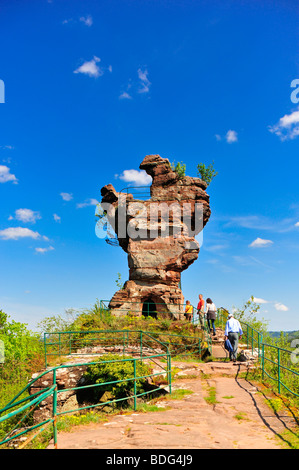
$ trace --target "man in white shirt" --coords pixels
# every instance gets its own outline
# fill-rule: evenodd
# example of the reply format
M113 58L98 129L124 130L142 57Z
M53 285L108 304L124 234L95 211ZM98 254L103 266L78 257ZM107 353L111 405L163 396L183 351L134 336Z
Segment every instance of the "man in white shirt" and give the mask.
M232 313L228 314L228 319L226 323L225 330L225 340L228 338L232 346L233 350L230 354L230 359L234 361L235 363L238 347L239 338L241 339L243 332L239 321L233 317Z

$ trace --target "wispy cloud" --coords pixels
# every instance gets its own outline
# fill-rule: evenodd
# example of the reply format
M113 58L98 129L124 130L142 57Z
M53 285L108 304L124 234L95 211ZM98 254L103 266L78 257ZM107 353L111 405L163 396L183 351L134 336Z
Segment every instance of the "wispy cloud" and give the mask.
M289 308L285 305L281 303L277 302L274 305L275 309L278 311L283 311L285 312L289 310Z
M279 137L281 141L291 140L299 136L299 109L289 114L284 115L283 117L279 119L278 123L272 126L268 126L269 132L273 133Z
M138 77L140 81L140 88L138 89L138 93L148 93L150 88L151 83L148 78L148 70L142 70L140 67L137 72L138 73Z
M80 22L89 27L92 26L93 22L93 19L91 15L86 15L88 16L83 16L79 18L79 23ZM74 23L74 24L78 23L78 20L77 20L73 18L69 18L62 21L62 24L67 24Z
M151 84L148 77L148 71L149 70L140 68L137 70L138 80L138 81L130 79L124 91L119 95L119 99L124 100L131 100L136 93L140 94L144 94L149 93Z
M46 248L39 248L41 247L35 248L35 250L38 254L39 253L43 254L49 251L53 251L54 249L54 247L50 246Z
M88 61L86 61L74 71L75 74L79 74L79 73L87 75L90 77L92 77L96 78L102 76L104 73L103 69L98 65L97 65L101 60L98 56L94 56L92 60Z
M237 216L227 217L228 220L225 224L226 227L235 226L241 227L249 229L271 231L277 233L285 233L293 230L296 225L295 221L296 219L294 216L286 218L280 220L276 218L272 220L268 217L257 215L247 215L245 216ZM226 217L222 217L223 221Z
M210 245L204 246L205 251L216 252L222 251L228 248L228 246L227 244L223 244L219 243L221 244Z
M41 238L41 235L37 232L35 232L27 228L21 227L10 227L8 228L0 231L0 238L4 240L16 240L24 238L28 238L37 239Z
M100 203L95 199L89 198L91 199L86 199L84 202L76 204L77 208L83 208L89 206L95 206Z
M221 141L223 138L227 143L231 144L229 143L237 142L238 140L238 136L237 131L229 129L225 135L226 136L222 136L219 134L215 134L215 137L217 141Z
M266 247L272 245L274 242L270 240L262 239L258 237L249 245L249 247L256 248Z
M61 217L59 216L55 213L54 215L53 213L53 217L55 221L56 222L61 222Z
M233 258L232 259L239 265L247 267L256 267L256 265L262 266L262 267L266 268L267 271L273 271L274 269L273 267L266 264L255 257L251 256L244 256L235 255L231 257Z
M124 170L122 174L120 175L115 175L115 177L117 177L122 180L128 182L133 183L140 186L144 185L145 186L151 184L152 180L151 176L150 176L143 170L139 170L131 169L129 170Z
M15 175L11 173L10 172L10 168L4 165L0 165L0 183L12 182L15 184L17 184L17 179Z
M255 303L262 304L266 304L270 302L262 298L258 298L254 297L253 300Z
M84 23L85 25L89 27L92 26L93 22L92 16L90 15L86 15L88 16L83 17L85 16L80 17L79 21Z
M73 199L73 195L70 193L69 193L64 192L60 193L60 195L64 201L69 201Z
M132 99L132 97L128 92L124 92L120 94L119 99Z
M258 298L254 297L254 302L258 304L273 304L274 308L278 311L287 312L289 309L287 306L280 302L274 301L269 301L262 298Z
M11 216L10 215L9 220L13 220L14 218L24 223L35 223L37 219L38 220L42 218L39 212L24 208L25 209L19 209L15 211L15 217Z
M238 140L237 132L233 130L228 130L228 131L226 135L226 139L227 143L231 143L239 141Z

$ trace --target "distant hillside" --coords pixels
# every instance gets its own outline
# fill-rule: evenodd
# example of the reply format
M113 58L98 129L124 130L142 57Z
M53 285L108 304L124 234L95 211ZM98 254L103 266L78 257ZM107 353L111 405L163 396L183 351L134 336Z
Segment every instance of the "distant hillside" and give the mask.
M288 340L290 342L294 339L299 338L299 330L295 330L291 331L283 331L284 336L286 336L287 334ZM279 339L281 334L281 332L279 331L269 331L268 333L272 338L276 338Z

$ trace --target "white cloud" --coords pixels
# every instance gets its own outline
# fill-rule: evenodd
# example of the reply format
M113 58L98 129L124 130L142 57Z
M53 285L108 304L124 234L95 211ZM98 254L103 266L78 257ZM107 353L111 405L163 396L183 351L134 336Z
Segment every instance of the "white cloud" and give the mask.
M51 246L50 246L46 248L35 248L35 250L37 253L41 253L44 254L44 253L49 251L53 251L55 249Z
M299 227L299 222L297 222L296 224L295 222L295 227Z
M86 199L83 203L79 203L77 204L77 208L82 208L88 206L90 206L99 204L99 202L95 199L89 198L91 199Z
M221 140L221 136L219 134L215 134L215 137L217 141L220 141Z
M90 27L93 23L93 19L92 19L91 15L87 15L86 17L82 16L79 20L85 24L85 25Z
M56 222L60 222L61 221L61 217L56 214L53 214L53 217Z
M67 193L63 192L59 194L61 195L61 196L64 201L69 201L73 199L73 195L71 193Z
M254 297L253 300L255 303L262 304L266 304L270 302L264 299L260 298L258 298Z
M37 219L38 220L42 218L41 217L40 213L36 211L32 211L31 209L19 209L15 211L15 217L10 216L9 219L9 220L13 220L13 218L14 218L25 223L35 223Z
M21 238L31 238L36 239L40 238L40 234L31 230L27 228L21 227L11 227L0 231L0 238L4 240L17 240Z
M277 301L274 305L275 309L279 311L284 311L284 312L289 310L289 308L283 304L278 302Z
M73 18L68 18L70 19L66 19L62 21L62 24L67 24L73 21Z
M124 92L118 97L121 99L132 99L132 96L130 95L128 94L130 93Z
M252 242L249 246L250 247L256 248L257 247L265 247L270 245L273 244L273 241L269 240L261 239L262 238L258 238Z
M278 123L272 126L268 126L269 132L273 133L279 137L281 141L289 140L296 138L299 134L299 110L298 110L286 115L279 119Z
M93 19L91 15L86 15L88 16L83 16L79 18L80 23L81 22L87 26L89 27L92 26L93 22ZM73 18L70 18L63 20L62 23L63 24L75 23L75 25L78 21L79 20L77 20Z
M138 82L134 81L130 79L126 87L125 91L124 91L119 95L119 99L132 99L135 94L137 93L142 94L147 93L149 92L151 83L148 78L148 70L139 68L137 71L138 78Z
M80 73L87 75L91 77L95 77L96 78L103 75L103 70L96 64L101 61L101 59L95 56L94 56L92 60L84 62L84 63L73 72L77 74Z
M205 250L213 252L222 251L228 248L228 245L226 244L216 244L214 245L209 245L205 247Z
M12 174L11 175L10 170L7 166L3 165L0 165L0 183L5 183L11 181L15 183L15 184L17 183L17 179L14 174Z
M229 143L237 142L238 141L237 132L233 130L228 130L227 134L226 135L226 141Z
M147 93L149 92L149 88L151 84L151 83L148 78L148 71L146 70L143 71L140 67L137 71L141 86L138 91L140 93Z
M122 174L118 177L121 179L127 182L131 182L141 186L143 185L145 186L151 184L152 180L151 176L147 174L144 170L138 170L133 169L129 170L124 170Z

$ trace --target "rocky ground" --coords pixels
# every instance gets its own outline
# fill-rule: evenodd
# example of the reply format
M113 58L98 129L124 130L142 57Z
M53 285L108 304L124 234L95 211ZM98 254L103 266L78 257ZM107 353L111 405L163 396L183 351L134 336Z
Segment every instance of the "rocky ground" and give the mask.
M58 449L279 449L289 443L282 433L287 430L293 432L295 424L293 416L286 410L274 414L265 401L265 392L260 386L241 376L252 367L252 361L232 363L220 358L212 362L204 363L172 362L172 366L176 368L177 374L173 383L173 391L181 389L190 391L180 399L173 399L170 394L160 398L156 404L159 411L147 412L132 412L128 414L113 415L105 423L74 427L71 432L58 432ZM214 353L225 353L220 342L214 341ZM54 448L51 442L48 449Z

